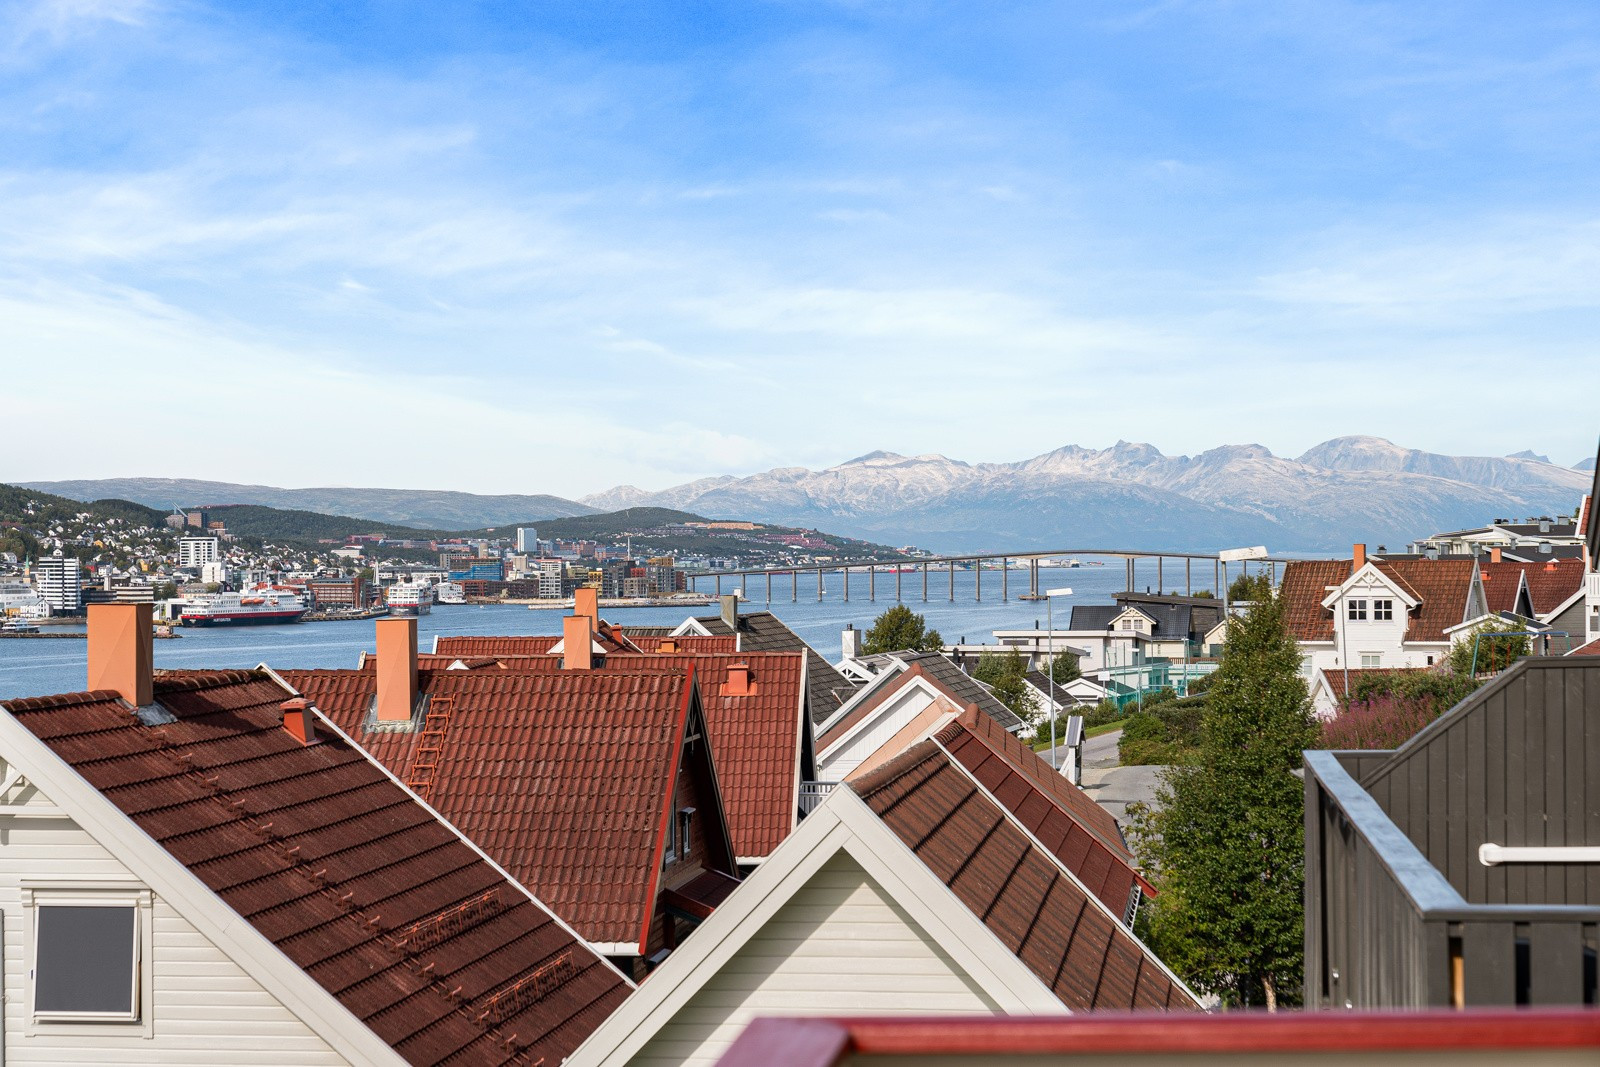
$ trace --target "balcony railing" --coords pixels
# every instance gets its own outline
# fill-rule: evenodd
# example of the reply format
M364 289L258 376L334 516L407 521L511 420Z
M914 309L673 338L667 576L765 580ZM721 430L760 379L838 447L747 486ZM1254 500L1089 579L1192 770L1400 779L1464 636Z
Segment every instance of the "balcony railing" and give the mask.
M799 804L802 816L809 814L824 801L827 796L841 783L833 782L817 782L810 781L800 783Z

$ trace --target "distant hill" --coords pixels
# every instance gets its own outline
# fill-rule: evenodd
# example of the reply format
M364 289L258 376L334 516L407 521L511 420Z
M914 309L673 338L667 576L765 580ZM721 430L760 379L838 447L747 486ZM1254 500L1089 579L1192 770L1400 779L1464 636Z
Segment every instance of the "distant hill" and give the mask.
M584 498L584 503L601 508L668 507L789 525L821 527L860 537L945 550L1140 548L1204 550L1261 543L1276 551L1347 551L1354 541L1400 545L1438 531L1471 527L1499 517L1571 514L1592 478L1580 471L1525 457L1455 457L1408 449L1376 437L1344 437L1318 445L1296 459L1278 457L1260 445L1223 445L1196 456L1166 456L1151 445L1123 442L1102 451L1070 446L1014 463L969 463L937 455L905 456L878 451L821 471L789 467L744 477L714 477L654 492L625 486Z
M248 504L354 518L428 530L460 530L596 513L597 509L563 498L547 495L481 495L454 491L331 487L294 489L189 479L123 478L111 479L34 482L20 484L79 501L118 496L167 512L172 508Z
M211 519L225 522L229 533L239 537L256 538L266 541L309 543L332 539L342 542L350 536L377 534L395 538L424 538L449 535L443 531L423 530L394 523L386 523L340 515L331 515L297 509L277 509L259 505L226 505L208 508Z
M88 497L84 498L53 494L33 488L0 483L0 521L22 522L30 526L45 526L52 522L70 519L77 514L89 513L93 519L101 521L114 518L140 525L161 528L166 513L126 499ZM27 506L31 503L38 505L33 515L28 515Z

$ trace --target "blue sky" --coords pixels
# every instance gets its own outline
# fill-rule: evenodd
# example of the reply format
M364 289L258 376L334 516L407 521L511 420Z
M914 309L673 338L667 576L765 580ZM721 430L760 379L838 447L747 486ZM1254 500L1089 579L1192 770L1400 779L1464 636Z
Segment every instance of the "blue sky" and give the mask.
M1567 464L1593 452L1600 380L1600 9L1590 4L760 2L213 5L155 0L0 1L0 361L6 381L4 479L165 475L288 484L364 484L580 494L623 482L656 488L705 475L834 463L874 449L1012 461L1062 445L1146 440L1171 453L1256 441L1286 456L1341 433L1372 433L1433 451L1496 455L1531 447Z

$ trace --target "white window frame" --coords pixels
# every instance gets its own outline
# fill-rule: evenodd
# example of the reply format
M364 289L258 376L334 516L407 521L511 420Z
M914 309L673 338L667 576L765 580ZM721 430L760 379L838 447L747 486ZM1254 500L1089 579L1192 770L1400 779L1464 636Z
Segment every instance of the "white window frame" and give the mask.
M1393 599L1377 599L1372 601L1372 621L1392 621L1394 604Z
M1364 598L1352 598L1347 601L1347 621L1368 621L1368 601Z
M1382 665L1382 652L1359 652L1359 664L1362 669L1379 669Z
M135 882L48 882L26 881L21 885L28 970L26 977L26 1032L28 1036L47 1034L83 1036L126 1032L131 1036L153 1037L153 911L154 895L147 887ZM130 981L132 986L131 1013L40 1012L35 1009L35 979L38 967L38 925L41 907L74 907L131 907L134 912L134 961Z

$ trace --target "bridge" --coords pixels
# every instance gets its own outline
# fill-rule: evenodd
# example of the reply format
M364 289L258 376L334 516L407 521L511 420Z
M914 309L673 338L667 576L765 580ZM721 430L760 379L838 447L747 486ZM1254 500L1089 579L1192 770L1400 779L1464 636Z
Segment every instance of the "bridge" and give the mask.
M929 600L930 570L946 572L948 600L956 600L956 570L974 572L974 598L981 602L985 566L999 571L999 591L1002 601L1010 600L1012 562L1027 562L1027 592L1019 595L1019 599L1043 599L1039 581L1040 565L1054 560L1084 557L1120 558L1125 562L1127 592L1135 591L1135 577L1139 561L1155 561L1157 590L1165 592L1167 566L1183 568L1184 596L1193 593L1195 562L1213 566L1212 590L1220 599L1228 585L1228 561L1216 554L1097 548L1077 548L1045 551L1032 550L923 557L898 560L847 560L774 568L693 572L686 575L690 591L701 592L700 581L715 581L715 593L723 594L723 579L737 579L746 599L753 599L751 583L765 581L765 602L773 602L773 578L789 577L791 603L797 601L801 573L815 574L817 601L825 597L824 575L837 572L843 575L843 600L849 602L851 574L865 572L867 600L875 600L881 570L893 576L894 600L904 600L903 579L907 573L920 577L920 600ZM1252 561L1258 574L1265 571L1276 586L1279 566L1288 559L1269 557L1241 561L1242 573L1249 574Z

